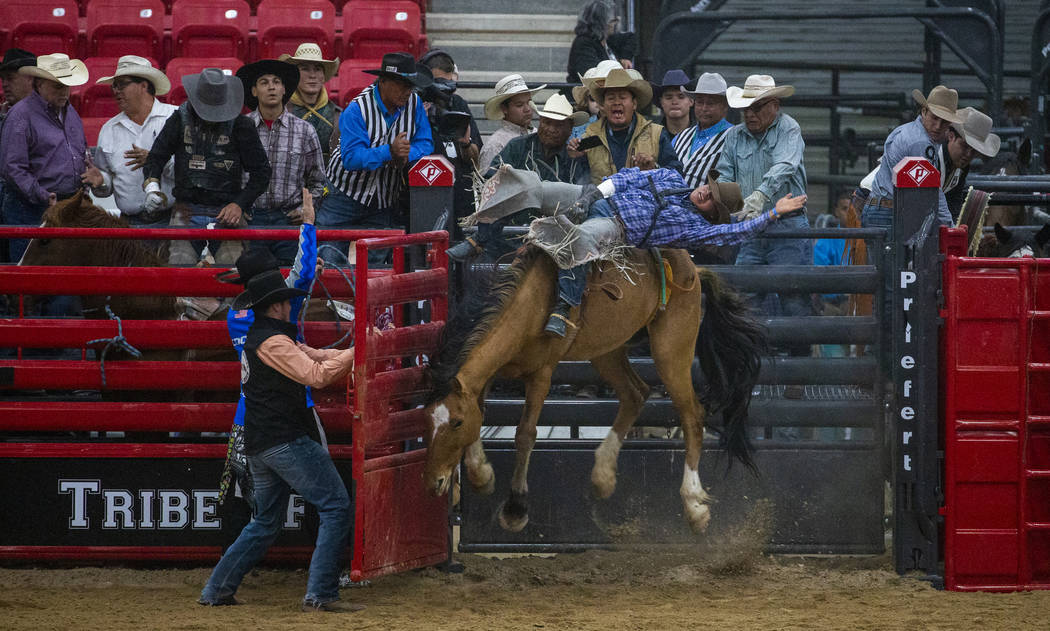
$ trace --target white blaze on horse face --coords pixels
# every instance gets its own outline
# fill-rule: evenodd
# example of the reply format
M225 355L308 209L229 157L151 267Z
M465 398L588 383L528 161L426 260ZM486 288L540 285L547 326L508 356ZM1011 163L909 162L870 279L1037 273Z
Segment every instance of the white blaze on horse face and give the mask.
M1029 245L1025 245L1010 254L1008 258L1015 258L1034 257L1034 253L1033 248Z
M707 504L710 499L701 484L698 471L686 464L684 468L680 494L682 498L685 516L694 532L704 532L710 520L710 510Z
M439 430L443 426L448 425L450 416L448 409L444 404L439 404L434 410L431 415L433 424L432 435L432 440L435 439Z
M595 462L591 477L592 484L598 496L603 499L610 497L615 490L618 454L623 442L614 430L610 430L605 438L595 453Z

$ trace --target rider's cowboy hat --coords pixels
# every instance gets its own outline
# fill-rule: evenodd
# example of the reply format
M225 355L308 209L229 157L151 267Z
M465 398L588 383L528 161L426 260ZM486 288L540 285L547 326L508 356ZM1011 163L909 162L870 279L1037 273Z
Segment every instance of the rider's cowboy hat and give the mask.
M415 59L411 54L404 52L386 53L382 59L380 68L362 71L381 77L391 78L408 83L418 88L428 88L433 82L432 74L420 72Z
M279 61L291 63L297 65L301 63L314 63L318 64L322 67L324 72L325 82L329 81L337 72L340 60L337 56L334 60L327 60L323 58L322 50L318 44L310 42L300 44L293 55L283 54L278 57Z
M571 119L573 127L581 125L587 121L589 117L588 112L574 111L572 106L564 95L557 93L548 98L543 108L537 113L541 117L559 121L563 121L567 119Z
M498 81L495 87L495 94L486 101L484 107L484 113L489 120L502 120L505 115L500 105L518 94L528 94L532 95L545 88L546 84L533 88L528 87L523 77L519 74L512 74L504 77Z
M258 98L252 94L252 90L259 78L265 75L273 75L279 77L285 89L282 99L283 104L287 104L298 87L300 77L298 67L294 64L272 59L258 61L241 67L236 71L236 75L241 81L243 85L244 103L249 109L255 109L258 105Z
M36 56L32 53L23 49L16 48L12 48L5 51L2 62L0 62L0 73L7 72L17 72L19 68L27 66L32 66L36 64Z
M966 107L959 111L965 122L952 124L952 128L963 138L966 143L984 156L993 157L998 153L1001 145L1001 139L997 134L991 133L992 119L983 113L971 107Z
M259 273L247 282L247 289L236 297L233 302L233 309L240 310L251 308L260 309L275 303L296 297L309 295L307 291L288 286L284 277L279 270L275 269Z
M37 56L35 65L29 65L19 68L18 72L21 74L54 81L66 86L78 86L88 82L89 74L84 62L76 59L70 59L67 54L59 53Z
M960 123L964 121L957 110L958 104L958 92L943 85L938 85L933 88L926 98L918 89L913 90L912 96L919 105L925 107L936 116L951 123Z
M715 216L699 213L713 224L731 223L730 215L743 208L743 198L738 184L731 182L718 182L719 172L714 169L709 169L707 176L707 184L715 204Z
M248 250L239 256L235 264L237 268L217 273L215 278L221 282L245 285L249 280L262 272L279 269L279 263L271 251L265 248L256 248Z
M725 96L727 89L727 83L721 74L716 73L704 72L699 78L693 90L683 89L684 92L695 95L701 94L712 95L720 95Z
M156 96L167 94L170 90L170 82L166 75L152 66L149 60L135 55L126 55L119 58L115 73L111 76L102 77L97 80L96 84L111 85L116 78L126 76L144 79L150 82L154 86Z
M183 76L182 82L187 94L187 98L196 114L203 120L209 122L222 122L234 119L241 111L244 102L243 85L239 78L227 75L224 71L218 68L205 68L200 73Z
M608 89L627 89L634 95L637 101L636 110L642 110L648 106L652 100L652 86L642 76L638 71L631 69L614 68L607 75L602 86L595 86L590 89L593 98L600 103L603 103L603 96Z
M770 75L749 75L743 87L731 86L727 88L725 93L729 106L735 109L746 109L756 102L772 98L788 97L794 94L794 87L790 85L778 86Z

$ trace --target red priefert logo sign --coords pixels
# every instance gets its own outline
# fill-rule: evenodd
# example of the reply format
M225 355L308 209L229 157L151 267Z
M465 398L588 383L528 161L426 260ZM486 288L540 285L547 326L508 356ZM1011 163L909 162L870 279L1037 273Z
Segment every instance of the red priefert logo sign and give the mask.
M936 188L940 187L941 175L929 160L919 157L905 157L893 168L895 185L898 188Z
M424 187L447 186L452 187L454 179L454 169L450 162L443 156L432 155L419 159L409 172L409 186Z

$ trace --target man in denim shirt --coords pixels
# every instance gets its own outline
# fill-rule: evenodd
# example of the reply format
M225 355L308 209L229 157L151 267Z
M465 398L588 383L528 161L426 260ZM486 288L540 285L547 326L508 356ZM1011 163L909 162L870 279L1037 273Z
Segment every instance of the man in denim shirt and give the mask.
M789 194L799 197L806 195L807 180L803 163L804 143L798 122L780 111L780 97L792 96L793 86L777 86L772 77L765 75L751 75L742 87L730 86L725 92L730 107L742 110L743 122L729 130L717 167L720 181L738 183L744 198L744 207L737 219L753 217L773 208L773 201ZM811 265L813 260L812 239L770 239L758 238L743 244L736 260L737 265ZM810 296L797 294L779 295L780 309L785 316L811 316ZM809 221L803 212L795 216L785 218L768 227L767 233L809 229ZM791 348L792 354L809 355L808 347ZM765 296L757 296L756 300L763 301Z

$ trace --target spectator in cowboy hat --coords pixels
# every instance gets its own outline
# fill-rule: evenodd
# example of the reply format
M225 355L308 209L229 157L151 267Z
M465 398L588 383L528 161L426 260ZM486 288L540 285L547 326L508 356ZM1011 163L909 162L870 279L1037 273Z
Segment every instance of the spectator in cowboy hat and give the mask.
M320 199L325 185L324 165L321 146L314 127L285 108L292 96L290 87L299 85L299 71L295 65L280 60L261 60L239 68L236 74L243 84L245 106L253 109L248 115L266 152L271 168L268 189L256 199L250 214L249 227L285 227L302 224L303 189L309 190L313 198ZM269 249L283 266L292 264L296 246L295 241L253 241L249 247Z
M324 59L320 46L315 43L310 42L300 44L293 55L281 54L277 60L294 64L299 69L299 83L290 98L287 108L293 115L306 121L314 127L323 152L323 158L326 164L333 148L338 142L338 119L342 110L335 102L330 100L325 85L337 72L340 60L337 56L334 60Z
M718 162L727 133L732 126L726 119L729 109L729 105L726 96L727 84L723 77L716 73L703 73L693 90L683 90L693 98L693 113L697 123L675 137L673 143L676 153L683 164L683 177L690 186L698 186L706 180L706 175Z
M33 92L12 107L6 118L0 143L0 175L5 180L3 209L5 223L15 225L39 225L46 209L57 201L73 196L81 189L81 177L86 167L87 144L81 119L69 102L70 87L82 85L88 81L88 72L83 62L61 53L38 56L34 65L23 65L17 70L20 75L32 78ZM11 261L20 260L28 243L28 239L12 239L9 243Z
M36 56L28 51L16 48L6 50L0 66L0 82L4 96L4 100L0 105L0 138L2 134L4 122L11 107L27 96L32 92L32 77L20 74L17 69L24 66L36 65ZM0 240L0 263L9 262L8 245L7 240ZM3 178L0 178L0 224L5 223L3 219L3 191L4 185Z
M583 137L571 139L568 145L570 155L574 157L581 155L578 149L581 139L596 136L602 143L586 152L591 174L591 182L595 184L624 168L636 167L645 170L661 167L670 168L680 171L681 165L673 151L670 137L662 126L651 122L637 112L648 106L652 99L652 87L636 70L614 68L609 72L602 85L592 84L590 91L603 110L604 116L588 126Z
M949 128L947 141L938 148L940 158L944 166L944 175L941 186L954 221L957 219L965 200L967 188L966 181L972 160L979 154L987 158L993 158L998 153L1001 143L999 136L991 132L992 119L983 113L971 107L960 109L959 114L963 119L963 123L953 123Z
M149 152L143 172L147 203L158 203L156 198L165 196L160 183L165 165L173 156L175 163L174 203L171 226L204 228L213 225L230 228L245 227L256 198L267 190L270 180L270 165L252 120L240 114L245 101L242 80L217 68L206 68L199 73L183 76L182 82L187 92L187 101L168 119ZM173 265L194 265L200 263L231 265L242 252L239 242L216 242L214 250L203 242L173 241L170 245L169 263Z
M586 126L598 119L601 114L600 104L594 98L590 91L592 87L604 85L604 80L610 70L623 67L618 61L604 60L595 67L587 70L579 79L583 85L572 88L571 93L574 102L578 110L588 112L589 118L585 123L574 128L571 138L581 137L586 130Z
M664 116L660 122L673 140L679 134L691 126L693 101L691 94L684 89L692 82L685 72L679 69L668 70L659 84L653 84L654 97Z
M104 124L100 132L93 162L84 173L83 181L91 187L94 195L101 197L112 195L121 214L133 227L168 227L170 220L174 181L174 160L169 160L164 166L160 180L160 189L164 196L152 196L148 202L142 186L143 177L141 171L154 141L177 106L163 103L155 97L169 93L170 82L164 73L154 68L147 59L133 55L125 55L118 60L114 74L97 79L96 84L110 85L121 112ZM167 251L166 243L162 241L149 241L159 254Z
M328 164L328 179L334 187L319 212L318 227L381 229L403 225L405 210L398 206L404 180L400 172L407 164L433 152L432 132L423 101L414 90L424 89L434 83L430 72L421 72L413 56L405 52L393 52L383 56L380 68L365 71L378 77L375 83L355 98L340 115L340 146ZM382 262L388 255L384 252L374 252L369 255L373 263Z
M482 169L487 168L493 160L511 139L533 133L532 121L534 110L532 99L533 95L546 87L546 84L530 89L521 74L511 74L500 79L495 86L495 94L485 102L484 113L489 120L502 121L501 126L488 139L481 151L479 164Z
M727 132L717 168L720 181L739 183L744 200L743 209L740 214L743 218L755 217L773 208L773 201L789 194L799 198L806 195L807 182L803 159L805 146L799 125L793 118L781 111L780 99L793 95L795 89L789 85L777 85L770 75L750 75L743 87L731 86L725 90L728 106L742 110L743 123L735 126ZM812 265L812 239L769 239L759 238L743 244L736 258L737 265ZM810 297L797 294L784 294L777 297L782 313L792 316L811 315ZM784 218L768 228L768 232L809 229L809 223L804 211ZM809 346L798 345L788 349L792 355L809 355ZM792 389L788 394L801 396L801 389ZM756 305L764 303L764 295L755 298Z

